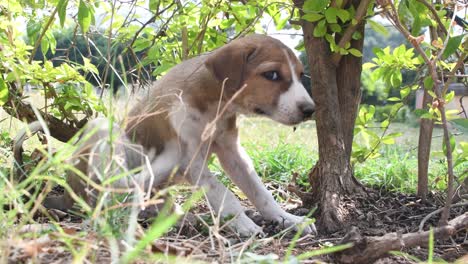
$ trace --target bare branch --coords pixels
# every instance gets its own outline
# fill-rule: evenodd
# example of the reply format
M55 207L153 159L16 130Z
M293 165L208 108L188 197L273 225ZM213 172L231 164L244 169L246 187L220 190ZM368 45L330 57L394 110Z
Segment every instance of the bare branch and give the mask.
M163 13L173 6L174 2L168 6L160 11L156 12L149 20L142 25L140 29L138 29L129 45L129 47L133 46L134 43L142 31L151 23L155 22L155 19Z
M339 48L344 48L345 46L352 38L353 33L357 30L358 26L362 23L365 16L367 12L368 7L371 2L371 0L364 0L362 1L361 1L357 9L355 19L357 21L355 24L351 24L346 30L340 40L338 44ZM342 56L341 54L337 53L335 53L332 58L332 60L335 66L338 65L339 62Z
M383 256L388 252L394 250L400 250L403 248L409 248L417 246L422 246L428 244L431 231L408 233L406 234L390 233L380 237L362 237L356 229L352 229L339 244L345 244L351 242L355 245L351 248L343 251L336 254L340 263L372 263ZM468 213L465 213L452 220L447 225L433 229L434 240L446 239L460 231L465 230L468 226Z
M441 20L433 6L426 1L424 0L416 0L421 3L428 8L430 12L431 12L439 27L441 29L445 36L449 35L448 34L447 30Z
M56 7L53 11L47 23L44 27L40 35L36 41L32 51L29 59L29 63L31 63L43 38L54 20L55 16L58 11L58 7ZM44 55L45 57L45 54Z

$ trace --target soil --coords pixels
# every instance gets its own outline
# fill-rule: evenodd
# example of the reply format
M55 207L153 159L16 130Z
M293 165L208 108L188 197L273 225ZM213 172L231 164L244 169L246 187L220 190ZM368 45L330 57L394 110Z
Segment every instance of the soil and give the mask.
M201 205L188 214L164 237L155 242L147 250L171 255L184 256L204 261L222 263L237 262L240 252L248 251L255 254L244 255L244 259L248 259L252 262L283 259L292 240L293 233L283 233L277 224L267 222L255 211L249 210L248 214L255 222L263 227L267 236L263 238L241 239L232 232L218 231L216 227L209 228L202 222L211 220L207 206ZM320 233L316 236L308 235L297 239L295 246L291 253L296 256L306 252L338 244L352 227L357 227L363 236L381 236L387 233L394 232L402 233L417 232L420 224L424 217L443 206L444 198L437 194L430 194L425 202L412 195L398 193L375 189L365 198L346 199L345 205L350 212L347 227L340 231L332 234ZM7 241L10 245L8 263L28 262L47 263L71 263L72 256L64 245L56 240L53 234L32 238L23 238L17 241ZM72 236L81 231L85 231L86 235L78 246L87 245L93 257L89 260L93 263L110 263L111 256L109 243L91 230L82 219L60 212L51 211L56 218L61 219L60 225L63 229L61 233ZM468 251L468 235L466 230L447 240L436 240L433 252L434 259L441 259L451 262L458 260L462 263L467 263ZM428 247L418 247L416 248L402 248L400 253L393 253L377 261L377 263L416 263L418 259L424 262L428 257ZM334 262L333 258L328 255L300 261L304 263ZM146 227L151 223L148 219L155 213L149 209L146 214L140 214L142 227ZM451 209L451 218L462 214L468 210L468 206L458 206ZM439 218L438 214L427 220L424 226L424 230L428 230L430 226L437 226ZM28 227L39 229L24 231L40 234L44 228L51 228L46 223ZM287 211L297 215L308 215L309 209L304 208L295 208ZM122 250L125 245L118 245Z

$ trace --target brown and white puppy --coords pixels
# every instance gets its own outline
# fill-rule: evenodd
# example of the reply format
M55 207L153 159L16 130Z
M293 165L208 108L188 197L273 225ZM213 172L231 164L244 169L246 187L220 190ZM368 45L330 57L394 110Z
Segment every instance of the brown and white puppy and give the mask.
M240 144L236 119L238 114L260 114L287 125L295 125L311 117L315 108L314 103L301 83L300 78L303 73L303 67L292 51L278 40L262 35L251 35L234 41L210 53L187 60L174 67L151 88L147 97L138 102L130 113L125 132L116 127L112 129L113 140L117 147L109 147L109 122L101 119L92 121L86 131L98 130L96 134L90 138L86 139L79 151L87 159L80 159L79 169L96 179L103 181L107 176L99 172L109 161L110 153L122 156L121 164L114 173L124 168L128 170L142 165L145 156L140 152L150 153L151 169L146 169L137 175L118 180L114 185L127 187L139 182L155 188L175 179L171 177L176 167L176 178L181 178L194 185L206 188L206 195L213 210L220 216L235 216L230 225L242 235L248 236L263 231L244 212L245 210L233 193L217 180L207 167L207 160L211 154L216 154L224 170L266 219L278 222L286 227L295 227L308 219L287 213L277 203L261 181L254 169L252 162ZM211 131L209 140L202 138L206 126L218 116L215 129ZM73 185L78 186L78 192L83 193L84 186L75 179ZM305 234L316 231L312 223L304 229ZM138 151L127 145L133 143L144 148ZM231 103L226 103L243 87ZM226 111L219 117L219 110L225 107ZM227 80L223 90L223 82Z

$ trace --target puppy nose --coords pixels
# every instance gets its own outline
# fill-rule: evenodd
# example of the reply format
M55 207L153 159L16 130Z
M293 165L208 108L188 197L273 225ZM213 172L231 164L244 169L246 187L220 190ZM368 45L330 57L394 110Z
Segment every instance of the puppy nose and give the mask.
M304 119L306 119L312 117L312 116L315 111L315 105L310 103L300 103L298 106L299 110L302 112Z

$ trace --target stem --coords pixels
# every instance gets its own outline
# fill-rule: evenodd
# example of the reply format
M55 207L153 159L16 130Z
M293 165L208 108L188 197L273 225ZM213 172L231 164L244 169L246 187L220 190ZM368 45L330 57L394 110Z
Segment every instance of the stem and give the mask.
M353 34L357 29L360 24L363 20L366 14L368 7L371 2L371 0L365 0L361 1L357 9L355 18L357 21L357 23L353 25L351 23L346 29L338 44L339 47L342 48L351 40ZM340 53L334 53L332 57L332 62L333 60L334 65L338 65L339 62L342 56Z
M430 156L430 152L432 140L433 126L434 121L432 119L420 118L420 126L418 144L418 172L417 195L424 201L426 201L428 190L428 173ZM423 93L423 100L422 107L427 110L427 106L431 103L432 99L425 87Z
M439 103L438 106L441 116L442 125L444 133L444 143L446 147L447 169L448 177L447 196L445 206L439 224L444 225L448 224L449 211L452 200L454 190L453 189L454 178L452 153L445 109L445 104L442 91L441 92L440 85L441 81L438 76L436 69L436 63L447 44L446 40L444 49L440 52L439 56L435 56L434 60L429 59L420 45L404 26L402 26L398 17L398 14L394 5L390 0L390 9L385 13L389 19L395 26L407 39L422 57L429 69L429 72L434 82L434 87L433 89L437 97L436 99Z
M58 8L56 7L53 11L48 21L44 27L40 35L36 41L30 57L28 62L31 63L34 57L41 42L47 31L51 25L54 19L57 12L58 12ZM45 57L45 54L44 55Z
M186 25L185 24L181 26L181 33L182 51L182 55L181 60L185 60L188 59L189 52L188 33ZM184 10L183 12L183 6L180 0L178 0L177 3L178 9L180 9L183 14Z
M115 11L115 1L111 2L109 2L112 8L110 22L110 26L108 30L109 30L107 44L107 58L106 56L107 63L105 67L103 77L102 79L101 90L99 98L102 99L107 82L107 78L111 61L111 55L110 51L112 39L112 27L114 19ZM112 84L108 84L113 90Z
M150 23L154 23L157 17L159 16L170 8L175 4L173 3L170 4L170 5L160 11L158 10L148 21L144 23L141 27L135 34L135 35L132 40L128 46L131 47L132 47L135 42L141 33Z
M444 104L440 104L439 109L441 113L441 116L444 133L444 141L446 148L447 167L448 173L448 180L447 195L444 208L439 224L441 226L448 224L449 211L452 201L454 190L453 191L454 183L453 162L452 155L452 151L450 143L450 138L448 130Z
M425 6L425 7L429 9L430 13L431 12L439 27L441 29L445 36L449 35L448 34L447 30L440 19L437 13L437 12L432 5L427 2L428 1L422 0L416 0L421 3Z

